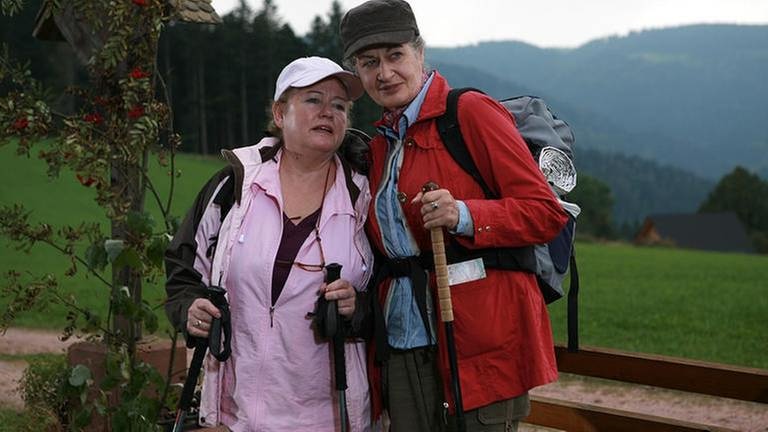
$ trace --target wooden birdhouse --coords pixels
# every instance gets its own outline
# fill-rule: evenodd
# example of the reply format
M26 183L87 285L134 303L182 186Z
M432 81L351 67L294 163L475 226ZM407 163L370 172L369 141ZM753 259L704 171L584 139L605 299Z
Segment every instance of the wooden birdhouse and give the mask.
M41 40L66 41L74 49L77 56L81 62L87 63L94 52L103 45L109 35L106 32L106 27L96 28L92 24L76 14L71 1L60 1L60 7L56 7L53 0L44 0L37 15L33 36ZM221 19L211 4L211 0L165 0L165 5L171 20L204 24L216 24L221 23Z

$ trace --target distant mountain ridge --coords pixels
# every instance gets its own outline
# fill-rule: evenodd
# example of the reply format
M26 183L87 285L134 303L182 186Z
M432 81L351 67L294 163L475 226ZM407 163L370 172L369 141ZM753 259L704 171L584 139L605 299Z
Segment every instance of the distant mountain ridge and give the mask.
M520 42L490 42L461 47L427 49L427 60L443 70L451 63L464 68L462 75L469 76L468 68L479 70L501 81L511 81L515 87L559 101L571 118L591 131L587 134L604 139L581 139L579 145L639 156L688 170L711 179L717 179L738 164L768 178L768 26L714 25L695 25L631 33L626 36L596 40L574 49L544 49ZM588 118L598 118L596 122L580 119L579 112L586 113ZM472 86L483 87L482 81Z
M610 185L616 201L614 214L618 222L638 220L651 213L695 211L718 179L739 164L768 179L768 26L698 25L640 32L593 41L575 49L544 49L520 42L490 42L461 47L427 49L427 61L438 69L454 87L476 87L497 98L533 93L545 98L558 116L568 121L576 133L576 164L580 172L599 178Z
M619 154L614 150L607 150L613 142L624 140L640 140L640 136L634 136L594 114L571 106L555 97L539 93L548 103L556 115L566 120L575 132L576 140L574 161L579 173L592 176L608 184L615 199L614 214L615 221L619 223L640 221L649 214L671 212L694 212L714 186L714 182L684 170L637 156ZM477 86L493 97L500 99L514 95L535 93L519 84L503 80L479 70L447 63L432 63L448 79L453 87ZM584 144L599 142L601 149Z

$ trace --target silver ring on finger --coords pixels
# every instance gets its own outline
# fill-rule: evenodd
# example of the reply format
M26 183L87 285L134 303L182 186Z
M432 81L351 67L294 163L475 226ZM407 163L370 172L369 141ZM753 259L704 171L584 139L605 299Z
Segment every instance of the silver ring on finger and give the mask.
M436 201L432 201L430 204L432 210L435 210L439 208L439 203Z
M202 326L202 321L199 319L198 318L194 324L194 327L199 328Z

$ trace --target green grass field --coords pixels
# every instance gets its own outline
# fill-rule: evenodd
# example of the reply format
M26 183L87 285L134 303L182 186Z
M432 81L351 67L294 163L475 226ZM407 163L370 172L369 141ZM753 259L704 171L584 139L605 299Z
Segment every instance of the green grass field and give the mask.
M625 244L577 244L577 254L581 278L580 311L580 344L668 355L755 367L768 368L768 285L765 280L768 269L768 256L714 253L660 248L636 248ZM13 146L0 148L0 205L22 202L33 211L33 220L54 222L57 226L81 221L103 219L100 210L92 201L92 191L75 182L71 173L63 173L60 179L48 181L42 161L16 157ZM176 160L184 175L178 180L173 212L181 217L201 186L222 164L215 159L183 155ZM68 264L57 253L40 246L29 255L19 253L4 239L0 239L0 272L10 269L62 273ZM84 304L102 311L106 309L106 288L93 278L61 278L65 290L72 293ZM54 309L25 315L16 323L25 327L61 328L64 321L63 309ZM556 340L565 341L565 299L550 306ZM162 281L144 286L144 297L159 305L163 297ZM167 191L167 174L156 168L151 176L160 180L160 191ZM149 200L148 209L155 205Z
M576 249L580 275L580 341L582 345L597 346L764 368L768 368L768 286L765 281L768 268L768 256L690 251L667 248L640 248L627 245L577 244ZM566 300L562 299L549 306L556 339L564 342L566 338Z
M29 158L16 156L14 144L0 148L0 205L23 204L31 213L32 222L47 222L56 228L67 225L76 225L84 221L102 223L105 228L107 224L103 211L93 200L96 192L79 184L71 172L63 170L59 178L49 179L43 162L33 156ZM7 271L11 269L39 274L50 273L57 275L64 292L73 293L80 305L106 313L108 287L93 277L88 277L81 266L79 274L72 278L62 276L68 265L67 259L57 251L46 245L41 244L34 247L30 255L15 250L15 246L5 238L0 238L0 276L4 279ZM177 178L172 206L172 214L182 218L201 187L211 175L223 166L223 162L211 157L182 155L177 157L176 168L181 170L182 176ZM27 314L19 318L15 324L21 326L48 328L63 328L65 321L64 307L52 307L45 311ZM167 198L170 183L168 169L154 165L150 174L164 203ZM142 296L153 304L160 305L164 297L163 280L144 285ZM153 197L147 194L146 209L154 214L157 230L162 228L162 215ZM4 299L0 298L0 306L4 305ZM112 276L106 275L108 281Z

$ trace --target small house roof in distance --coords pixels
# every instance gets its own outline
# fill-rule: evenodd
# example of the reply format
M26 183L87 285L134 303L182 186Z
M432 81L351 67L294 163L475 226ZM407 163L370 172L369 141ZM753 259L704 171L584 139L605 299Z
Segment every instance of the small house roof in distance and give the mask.
M635 243L642 244L665 243L671 243L678 247L693 249L729 252L735 252L754 253L754 249L743 225L734 212L721 212L719 213L663 214L651 215L647 217L635 239Z

